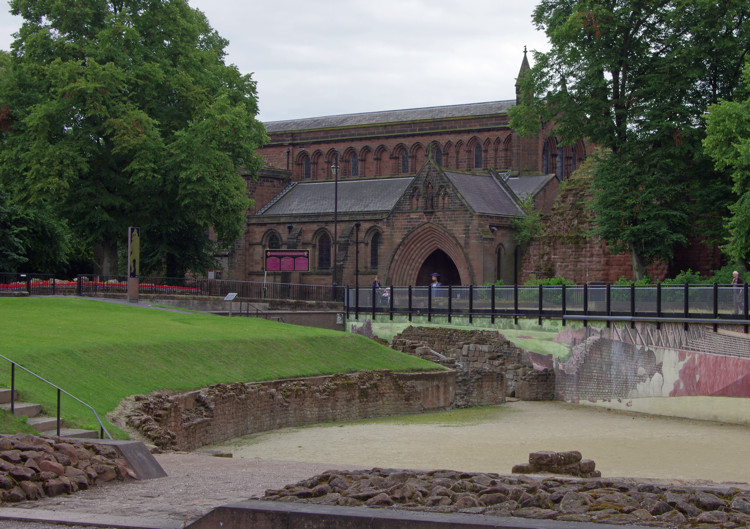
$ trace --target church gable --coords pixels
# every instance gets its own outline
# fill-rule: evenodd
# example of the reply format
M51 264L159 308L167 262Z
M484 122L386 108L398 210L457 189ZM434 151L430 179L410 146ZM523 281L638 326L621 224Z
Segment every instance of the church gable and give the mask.
M397 204L395 210L401 212L421 212L429 214L444 211L464 211L470 214L510 216L515 217L523 214L512 191L490 174L464 173L444 170L431 159L427 160Z
M429 158L419 171L395 207L395 211L402 212L420 212L429 214L447 210L460 210L471 212L470 208L450 180L446 176L445 172Z

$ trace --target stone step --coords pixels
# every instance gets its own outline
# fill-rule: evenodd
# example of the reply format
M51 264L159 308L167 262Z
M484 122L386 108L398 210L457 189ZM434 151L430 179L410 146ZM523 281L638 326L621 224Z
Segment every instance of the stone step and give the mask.
M4 388L0 388L0 404L10 403L11 401L11 395L12 391L10 389ZM14 401L18 399L18 392L19 391L15 390L15 397Z
M38 415L42 409L41 405L33 403L19 402L16 401L14 404L14 415L20 417L24 416L27 417L34 417ZM2 404L0 407L9 412L11 408L10 404Z

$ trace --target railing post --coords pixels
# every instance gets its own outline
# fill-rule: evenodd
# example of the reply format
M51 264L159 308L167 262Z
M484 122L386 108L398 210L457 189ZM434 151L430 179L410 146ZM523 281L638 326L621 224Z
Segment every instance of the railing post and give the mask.
M58 387L57 392L57 436L59 437L61 433L61 391Z
M54 276L52 279L52 295L54 296L56 293L56 280Z
M583 308L584 316L588 316L588 303L589 299L588 290L588 284L584 282L583 287ZM587 319L582 320L585 328L587 325Z
M567 285L563 284L561 293L562 297L561 302L561 316L562 326L566 326L566 321L565 317L566 313L566 286Z
M389 320L393 321L393 316L394 298L395 292L393 286L394 285L390 285L389 296L388 295L389 301Z
M631 324L631 328L635 328L635 320L634 322L635 314L635 284L633 281L630 286L630 308Z
M77 278L76 292L79 297L82 295L82 276L78 275Z
M11 400L10 405L11 415L14 415L15 405L15 363L11 362Z
M377 288L373 283L372 289L371 304L372 316L372 320L375 321L376 305L376 300Z
M360 291L359 285L355 286L355 319L358 320L359 312L359 289Z
M748 308L749 294L748 284L746 281L744 284L744 319L746 320L750 319L748 317L749 312ZM744 331L747 335L749 329L747 323L744 327Z
M469 321L470 325L473 324L473 285L469 285Z
M518 285L516 282L514 285L514 324L518 325L518 312L519 308L518 289Z
M494 326L495 320L495 307L496 309L495 301L495 297L496 293L495 290L495 285L494 283L491 287L491 322Z
M606 325L609 329L611 322L609 318L611 315L611 285L608 283L606 286L606 313L608 318Z
M432 304L432 290L433 290L432 286L428 286L427 288L428 292L428 322L431 322Z
M541 327L542 323L543 301L543 286L539 284L538 297L538 323Z
M661 320L660 322L661 314L661 308L662 298L661 283L657 283L656 288L656 312L657 320L656 325L657 329L661 329Z
M714 319L718 319L718 284L714 282L713 287L713 315ZM718 328L718 324L714 323L713 328L714 332L717 332Z
M685 320L684 325L684 330L688 331L688 323L687 319L689 318L689 288L688 283L684 283L684 316Z
M412 320L413 305L412 300L412 287L410 284L408 287L408 321L411 322Z
M448 285L448 323L450 324L452 320L452 285Z

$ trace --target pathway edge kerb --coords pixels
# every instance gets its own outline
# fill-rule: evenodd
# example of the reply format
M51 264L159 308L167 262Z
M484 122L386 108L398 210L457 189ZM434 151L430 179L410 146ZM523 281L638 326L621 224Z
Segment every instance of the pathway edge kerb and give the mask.
M401 529L407 525L413 529L433 528L464 529L612 529L612 524L491 516L478 514L442 513L359 507L344 507L298 503L270 502L258 500L248 500L218 507L189 525L186 529L211 529L217 527L224 529L242 529L249 527L268 529L283 527L290 529L315 529L333 526L338 528L365 529L376 526L380 529ZM650 529L645 526L635 525L617 525L627 529Z
M6 507L1 507L0 512L0 520L10 520L37 523L63 524L68 525L72 524L99 527L126 529L179 529L184 527L184 522L176 520L126 516L121 516L81 513L66 511L56 511L31 508L33 509Z

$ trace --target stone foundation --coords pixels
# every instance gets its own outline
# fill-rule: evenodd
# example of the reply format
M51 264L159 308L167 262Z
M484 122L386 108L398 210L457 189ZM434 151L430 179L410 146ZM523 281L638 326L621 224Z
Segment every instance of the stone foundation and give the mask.
M552 369L536 369L532 360L533 354L518 348L496 331L464 330L448 328L410 327L393 339L392 346L396 350L424 358L457 371L456 407L465 407L479 405L478 394L485 403L503 403L506 397L516 397L526 400L554 400L555 375Z

